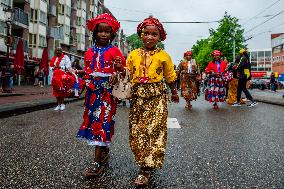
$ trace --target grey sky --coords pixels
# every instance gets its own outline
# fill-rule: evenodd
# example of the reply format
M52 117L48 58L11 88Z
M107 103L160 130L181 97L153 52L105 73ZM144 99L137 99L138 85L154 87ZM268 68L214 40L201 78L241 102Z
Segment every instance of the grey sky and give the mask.
M202 0L129 0L106 0L105 4L111 11L115 15L118 20L142 20L151 14L156 17L161 21L213 21L222 19L226 10L231 15L240 19L240 24L242 24L246 34L245 37L255 36L247 42L249 48L256 49L270 48L270 30L273 33L279 33L284 32L284 12L250 32L246 33L250 29L272 17L264 17L267 15L275 15L284 10L284 0L281 0L273 6L261 14L255 19L250 19L266 8L277 0ZM209 37L208 29L217 27L218 23L212 23L208 24L164 24L165 29L167 32L167 38L165 42L166 50L172 57L173 61L177 64L177 61L182 58L184 51L191 49L192 45L199 39ZM138 23L133 23L120 21L124 32L128 35L135 33Z

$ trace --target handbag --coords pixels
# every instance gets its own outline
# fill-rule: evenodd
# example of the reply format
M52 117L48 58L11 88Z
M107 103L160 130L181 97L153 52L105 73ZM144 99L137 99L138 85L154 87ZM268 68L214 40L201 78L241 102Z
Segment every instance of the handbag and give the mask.
M127 99L131 97L131 87L130 78L130 74L128 69L124 69L126 70L126 74L124 78L123 77L120 73L117 74L117 78L118 82L113 86L112 95L117 98L120 99Z

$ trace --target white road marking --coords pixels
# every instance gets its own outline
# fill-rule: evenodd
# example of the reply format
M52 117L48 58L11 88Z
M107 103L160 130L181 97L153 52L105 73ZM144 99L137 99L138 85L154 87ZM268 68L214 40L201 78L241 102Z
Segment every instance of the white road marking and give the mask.
M177 119L175 118L167 118L167 128L181 128L181 126L179 124Z

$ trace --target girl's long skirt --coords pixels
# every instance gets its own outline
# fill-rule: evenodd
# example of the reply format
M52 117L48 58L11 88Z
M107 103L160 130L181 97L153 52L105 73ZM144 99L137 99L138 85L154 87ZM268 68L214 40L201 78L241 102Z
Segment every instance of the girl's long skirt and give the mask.
M205 92L205 100L209 101L210 102L224 102L225 95L224 84L224 80L221 74L217 76L215 75L211 75L208 79L208 84L207 88Z
M114 133L114 129L116 109L116 101L112 94L112 89L109 83L109 77L99 77L92 80L88 87L85 98L85 108L83 118L83 122L77 134L77 138L82 138L87 140L88 144L93 145L105 146L105 144L109 143Z
M133 153L135 157L136 162L140 167L157 168L161 168L163 164L164 160L166 143L167 139L167 116L168 114L167 103L166 86L162 83L150 83L146 84L135 84L132 89L132 97L129 118L129 131L130 145Z
M181 74L181 93L185 100L188 101L196 100L197 98L197 92L198 92L196 79L197 79L195 75L191 75L187 73L183 73L185 74Z

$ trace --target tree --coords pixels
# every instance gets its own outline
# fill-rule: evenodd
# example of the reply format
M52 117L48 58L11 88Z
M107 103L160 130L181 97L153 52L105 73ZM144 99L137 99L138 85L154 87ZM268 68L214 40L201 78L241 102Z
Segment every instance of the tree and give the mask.
M141 39L138 35L139 34L134 33L136 34L133 34L127 37L127 40L131 48L131 50L132 50L143 47L143 43ZM158 42L157 46L160 48L164 49L164 44L162 42Z
M211 45L209 39L200 39L202 40L198 40L196 44L192 47L193 56L198 64L201 71L203 71L206 67L208 63L208 62L212 60L211 54L213 50L212 51Z
M216 49L221 51L227 58L229 62L233 62L233 55L234 41L235 43L235 52L238 52L241 48L245 48L246 47L245 42L245 40L243 36L244 30L238 22L239 20L235 17L228 15L226 11L225 14L223 18L219 23L219 25L217 29L216 30L212 29L209 30L210 36L211 45L213 49Z

